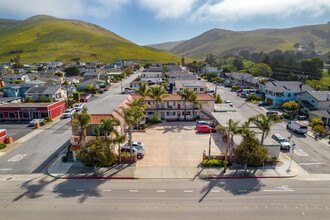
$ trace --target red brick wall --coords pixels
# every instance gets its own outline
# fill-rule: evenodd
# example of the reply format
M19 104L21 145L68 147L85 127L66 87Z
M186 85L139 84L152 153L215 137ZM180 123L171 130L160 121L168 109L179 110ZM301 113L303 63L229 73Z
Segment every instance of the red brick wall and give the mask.
M5 143L5 140L7 135L7 131L6 130L1 132L0 133L0 143Z

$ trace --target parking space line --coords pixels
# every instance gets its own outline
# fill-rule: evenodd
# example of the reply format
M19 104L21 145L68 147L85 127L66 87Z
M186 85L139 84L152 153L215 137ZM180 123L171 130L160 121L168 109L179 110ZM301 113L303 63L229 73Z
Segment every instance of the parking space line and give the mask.
M139 190L129 190L129 192L139 192Z
M165 190L157 190L158 193L165 193L167 191Z

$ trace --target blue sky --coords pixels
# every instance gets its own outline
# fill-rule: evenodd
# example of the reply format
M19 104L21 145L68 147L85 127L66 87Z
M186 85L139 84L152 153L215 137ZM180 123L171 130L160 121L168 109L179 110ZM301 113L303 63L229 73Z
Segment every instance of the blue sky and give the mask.
M264 28L282 28L306 25L319 24L327 23L330 19L330 0L55 0L1 0L0 6L0 18L25 19L38 14L43 14L50 15L61 18L76 19L93 23L101 26L135 43L142 45L172 41L190 39L204 32L213 28L219 28L240 31Z

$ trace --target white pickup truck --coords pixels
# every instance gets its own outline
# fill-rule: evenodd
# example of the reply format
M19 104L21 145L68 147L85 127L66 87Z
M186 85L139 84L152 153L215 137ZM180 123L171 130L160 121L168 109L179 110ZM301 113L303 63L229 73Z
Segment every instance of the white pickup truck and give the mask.
M298 121L289 121L287 125L287 129L288 129L300 134L306 134L308 129L308 125L302 122Z

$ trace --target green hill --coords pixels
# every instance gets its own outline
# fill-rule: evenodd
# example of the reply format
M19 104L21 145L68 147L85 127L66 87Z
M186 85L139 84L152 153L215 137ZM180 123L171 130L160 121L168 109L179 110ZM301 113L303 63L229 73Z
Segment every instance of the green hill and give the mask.
M251 52L257 52L261 51L268 52L278 49L283 51L288 50L292 50L295 43L298 43L302 46L307 46L313 41L316 50L324 52L330 51L330 24L326 24L322 25L316 25L282 29L265 29L249 31L234 31L219 29L213 29L187 41L182 42L169 51L177 55L199 59L204 59L208 53L212 53L216 55L224 55L228 53L232 53L236 54L242 50L248 50Z
M89 23L77 20L71 20L63 19L42 15L38 15L23 21L0 19L0 62L7 62L12 58L19 54L22 58L22 63L36 63L57 60L64 62L68 62L74 58L79 58L84 61L99 61L110 62L119 59L138 59L141 63L150 62L165 62L169 61L176 62L181 58L167 52L148 47L139 46L99 26Z
M169 51L179 44L184 42L186 40L182 40L180 41L166 42L158 44L154 44L146 45L146 46L161 50Z

